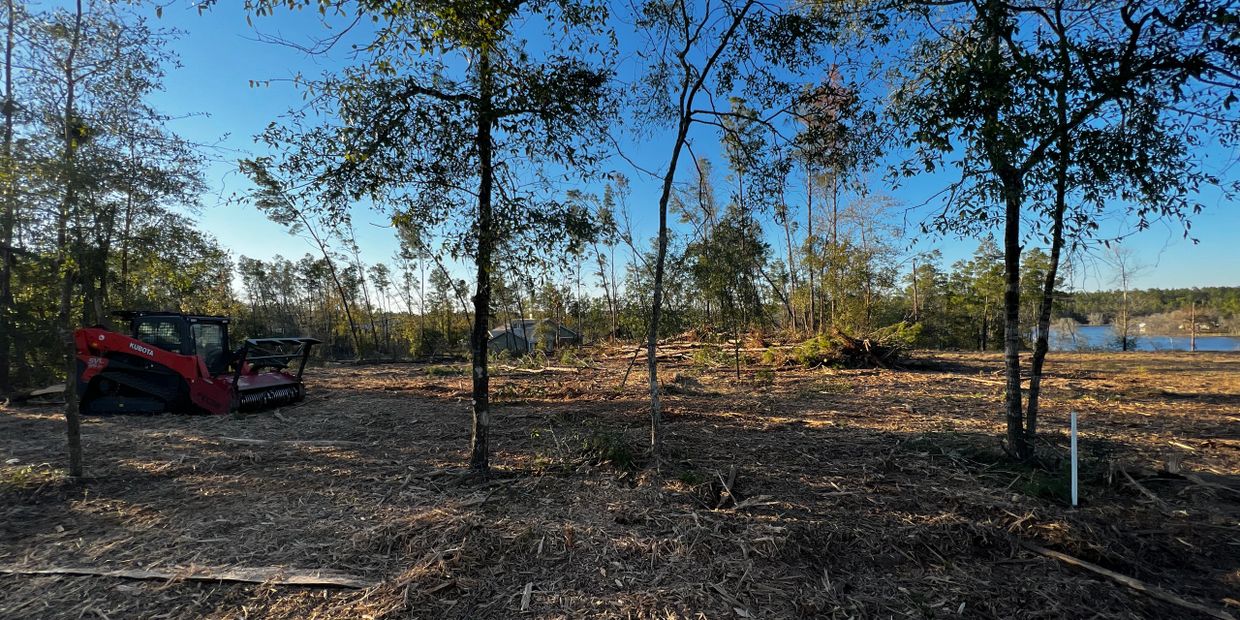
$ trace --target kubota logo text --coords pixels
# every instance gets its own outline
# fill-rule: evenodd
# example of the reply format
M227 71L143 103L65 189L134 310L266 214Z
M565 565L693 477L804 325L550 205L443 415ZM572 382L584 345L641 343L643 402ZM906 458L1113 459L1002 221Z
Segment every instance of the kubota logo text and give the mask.
M149 356L154 356L154 350L134 343L130 343L129 348Z

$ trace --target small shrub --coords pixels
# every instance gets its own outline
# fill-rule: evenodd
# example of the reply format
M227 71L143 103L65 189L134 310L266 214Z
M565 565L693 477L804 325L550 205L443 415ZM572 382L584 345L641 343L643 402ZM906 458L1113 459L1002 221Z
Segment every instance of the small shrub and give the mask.
M775 375L774 371L770 369L759 369L754 376L754 383L757 385L770 385L774 383Z
M19 489L30 488L45 484L62 478L63 474L45 463L40 465L26 465L12 468L0 467L0 491L6 488Z
M581 355L581 350L575 347L570 348L565 348L561 353L559 357L559 363L561 366L581 368L590 366L589 359Z
M638 462L637 453L622 434L595 431L583 440L581 454L596 465L610 464L618 470L631 471L638 469Z
M690 372L683 373L677 372L672 375L669 380L661 382L661 389L663 393L674 394L700 394L704 393L704 389L699 379Z
M697 486L704 483L707 480L705 476L695 470L683 470L678 475L678 479L683 483L689 486Z
M0 474L0 484L16 487L24 487L34 481L36 472L33 466L27 465Z
M848 384L842 381L823 381L814 385L815 391L821 394L828 394L835 395L851 393L852 387Z
M440 365L434 365L426 368L426 374L431 377L446 376L457 376L465 374L464 368L454 366Z
M1065 503L1070 502L1070 464L1065 463L1056 471L1047 471L1030 467L1027 477L1022 476L1015 489L1026 495L1042 499Z
M728 359L727 356L719 346L713 345L704 345L693 352L693 363L696 367L703 368L714 368L726 364Z
M825 335L819 335L802 343L793 350L792 356L798 364L804 367L815 367L823 365L833 366L839 362L839 353L830 338Z
M518 366L523 368L535 370L543 368L547 365L547 358L546 353L541 350L536 350L518 358Z
M762 355L760 360L761 364L769 366L784 366L788 364L790 360L789 356L784 349L774 349L768 348Z

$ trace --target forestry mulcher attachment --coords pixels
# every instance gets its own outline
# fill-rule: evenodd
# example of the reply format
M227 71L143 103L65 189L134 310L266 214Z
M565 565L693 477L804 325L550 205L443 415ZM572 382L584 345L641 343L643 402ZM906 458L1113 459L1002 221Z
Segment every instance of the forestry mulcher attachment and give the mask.
M229 348L228 318L164 312L132 311L114 313L129 323L128 335L98 327L76 330L77 384L83 414L156 413L167 411L196 411L215 414L274 407L303 400L305 393L302 377L312 346L321 342L311 338L270 338L248 339L235 352Z

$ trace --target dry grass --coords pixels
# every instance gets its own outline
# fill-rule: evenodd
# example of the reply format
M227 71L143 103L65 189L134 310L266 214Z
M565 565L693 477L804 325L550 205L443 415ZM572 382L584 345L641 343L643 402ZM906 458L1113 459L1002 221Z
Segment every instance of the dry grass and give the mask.
M1065 506L1063 476L1011 466L998 445L1001 359L994 355L925 353L907 370L761 372L752 367L738 383L728 369L695 367L690 360L667 366L667 462L660 477L643 468L646 412L639 375L618 390L628 356L618 355L595 367L532 373L510 368L494 380L493 477L483 482L460 475L468 437L468 379L410 364L309 370L312 396L301 406L240 418L179 416L91 418L83 428L89 480L72 484L62 478L62 422L53 409L0 409L0 564L150 568L176 566L280 566L339 570L382 582L364 591L253 585L123 581L109 578L0 576L0 618L438 618L1019 617L1181 617L1183 611L1024 551L1022 540L1054 548L1220 609L1240 598L1240 491L1240 441L1240 356L1224 354L1055 355L1050 362L1041 449L1051 463L1063 448L1068 410L1082 413L1083 507ZM288 443L240 445L220 437L358 442L334 446ZM723 483L734 465L737 473L731 499Z

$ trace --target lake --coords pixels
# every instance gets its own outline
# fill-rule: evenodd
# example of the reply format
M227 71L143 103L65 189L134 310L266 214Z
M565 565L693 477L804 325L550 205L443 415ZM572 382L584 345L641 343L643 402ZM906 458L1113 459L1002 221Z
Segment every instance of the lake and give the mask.
M1052 328L1050 340L1050 349L1060 351L1089 350L1118 350L1115 333L1109 325L1082 325L1077 327L1075 340L1068 334ZM1139 334L1136 339L1135 349L1142 351L1188 351L1190 347L1190 336L1168 336ZM1196 339L1196 347L1198 351L1240 351L1240 336L1198 335Z

